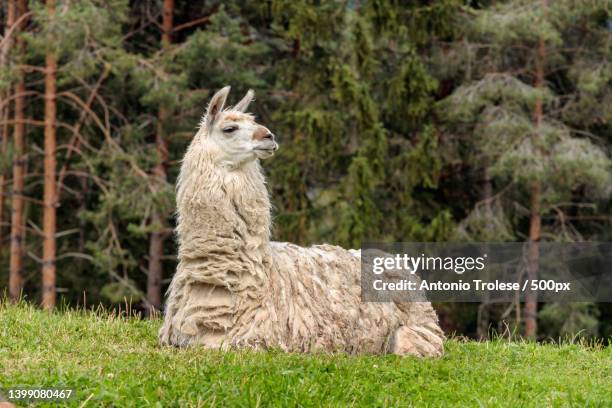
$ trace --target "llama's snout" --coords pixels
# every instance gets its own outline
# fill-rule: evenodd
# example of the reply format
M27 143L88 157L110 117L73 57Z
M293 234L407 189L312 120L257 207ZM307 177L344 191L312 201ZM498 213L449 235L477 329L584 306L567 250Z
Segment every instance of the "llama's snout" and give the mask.
M257 129L253 134L253 139L259 141L271 141L273 142L275 137L274 136L268 129L262 126L261 126L257 128Z
M253 140L257 142L257 147L255 147L255 150L271 153L278 150L278 144L276 143L274 134L264 127L260 126L253 134Z

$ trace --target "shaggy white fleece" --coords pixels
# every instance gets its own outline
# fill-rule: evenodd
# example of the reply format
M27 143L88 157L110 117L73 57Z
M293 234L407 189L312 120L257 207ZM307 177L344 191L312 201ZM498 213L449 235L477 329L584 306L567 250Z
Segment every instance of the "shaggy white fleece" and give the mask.
M188 149L182 164L177 189L179 264L169 289L164 324L160 331L160 343L179 346L198 345L213 348L248 348L263 349L273 347L296 352L325 351L329 352L410 354L420 356L439 356L443 354L443 335L435 312L429 302L389 303L361 302L360 253L329 245L322 245L305 248L288 243L270 242L271 207L259 159L270 157L277 146L268 130L255 123L251 115L243 113L253 96L251 92L233 109L222 110L230 87L226 87L213 97L201 127Z

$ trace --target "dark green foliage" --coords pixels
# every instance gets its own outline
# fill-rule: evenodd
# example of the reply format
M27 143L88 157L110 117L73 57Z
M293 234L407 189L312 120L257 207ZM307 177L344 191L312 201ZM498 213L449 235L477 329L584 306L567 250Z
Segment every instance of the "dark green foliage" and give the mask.
M595 305L587 303L576 303L566 304L552 303L547 305L539 312L539 320L542 327L542 331L547 334L550 338L555 339L571 338L573 336L588 338L597 337L599 321L598 323L599 311Z
M278 186L276 180L293 187L293 195L283 194L286 188L276 190L275 196L279 213L275 229L279 237L300 242L332 241L357 248L364 240L401 240L442 239L448 236L448 230L429 223L442 218L443 206L431 206L414 199L415 190L435 189L441 165L436 156L436 132L427 127L436 81L428 74L422 59L415 50L426 43L419 36L432 40L438 33L429 7L414 5L409 8L383 2L347 7L341 3L331 2L321 7L301 3L296 14L284 13L275 16L275 23L287 28L276 33L292 41L291 55L277 73L277 84L293 89L293 95L273 115L281 121L280 131L283 154L290 158L290 163L276 161L271 164L272 187ZM407 20L399 16L420 14L423 23L431 17L432 27L427 27L417 36ZM416 146L420 154L411 153Z

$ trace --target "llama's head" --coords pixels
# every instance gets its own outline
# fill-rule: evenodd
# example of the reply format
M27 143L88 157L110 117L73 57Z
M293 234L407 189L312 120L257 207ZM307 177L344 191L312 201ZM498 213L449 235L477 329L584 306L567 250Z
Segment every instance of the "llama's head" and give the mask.
M236 167L247 162L271 157L278 148L274 135L265 127L255 122L254 116L245 112L248 106L253 99L254 93L250 89L240 102L232 107L224 109L225 103L231 87L227 86L215 93L210 102L206 114L202 121L200 132L205 149L211 153L216 162Z

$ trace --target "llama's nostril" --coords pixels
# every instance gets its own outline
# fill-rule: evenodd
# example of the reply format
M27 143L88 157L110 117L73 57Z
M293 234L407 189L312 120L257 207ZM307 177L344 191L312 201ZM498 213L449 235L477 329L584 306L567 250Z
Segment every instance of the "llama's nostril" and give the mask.
M264 139L274 140L274 135L271 133L267 133L264 137Z

